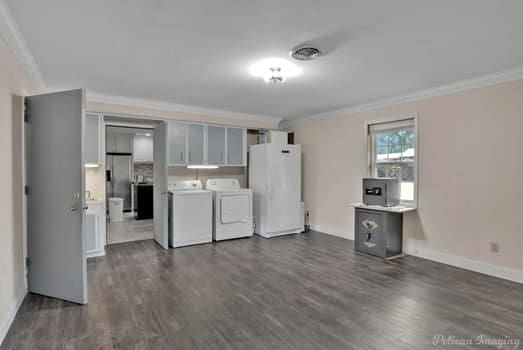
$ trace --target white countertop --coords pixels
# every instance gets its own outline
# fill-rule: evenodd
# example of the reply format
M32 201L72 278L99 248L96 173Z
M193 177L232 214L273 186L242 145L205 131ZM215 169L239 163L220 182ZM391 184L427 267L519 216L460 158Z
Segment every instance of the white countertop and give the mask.
M349 206L357 208L373 210L388 212L397 213L404 213L414 211L418 209L415 207L409 207L402 205L395 206L391 207L378 206L374 205L366 205L362 203L351 203L353 204L349 204Z
M86 204L91 205L95 205L104 204L105 201L104 200L96 199L86 199L85 202Z

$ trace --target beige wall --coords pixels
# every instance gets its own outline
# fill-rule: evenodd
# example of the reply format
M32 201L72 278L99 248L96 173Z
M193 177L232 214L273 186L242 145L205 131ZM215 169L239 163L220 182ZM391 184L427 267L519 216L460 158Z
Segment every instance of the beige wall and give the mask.
M2 162L2 170L0 174L0 268L0 342L2 338L19 300L25 294L24 260L24 228L23 203L22 138L23 118L22 97L28 93L29 84L11 52L4 42L0 37L0 158Z
M246 167L223 167L216 169L187 169L186 167L176 166L170 166L168 171L169 181L184 180L200 180L205 187L206 180L210 178L234 178L239 180L241 187L245 187L247 179L246 172Z
M404 231L410 250L423 249L523 271L523 226L521 221L523 190L523 80L512 82L398 105L336 118L304 122L288 129L296 132L296 141L303 146L303 192L306 206L310 211L310 224L318 229L353 239L353 208L347 207L349 203L361 201L361 178L366 175L367 160L365 126L366 121L419 113L419 200L417 212L406 215ZM494 241L499 242L500 253L490 253L490 243Z

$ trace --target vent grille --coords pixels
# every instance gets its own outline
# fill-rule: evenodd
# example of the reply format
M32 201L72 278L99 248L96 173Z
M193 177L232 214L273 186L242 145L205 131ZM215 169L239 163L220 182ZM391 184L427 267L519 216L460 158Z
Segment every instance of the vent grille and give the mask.
M303 61L308 60L312 60L322 56L322 51L319 49L312 47L301 47L292 51L292 57L298 60L302 60Z

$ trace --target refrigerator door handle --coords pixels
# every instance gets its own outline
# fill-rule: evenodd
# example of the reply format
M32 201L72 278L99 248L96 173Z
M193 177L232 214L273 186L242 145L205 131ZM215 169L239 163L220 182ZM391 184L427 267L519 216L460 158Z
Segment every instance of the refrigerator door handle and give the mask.
M269 174L267 185L267 190L270 202L271 200L272 202L273 196L272 181L272 177L273 175L271 171Z

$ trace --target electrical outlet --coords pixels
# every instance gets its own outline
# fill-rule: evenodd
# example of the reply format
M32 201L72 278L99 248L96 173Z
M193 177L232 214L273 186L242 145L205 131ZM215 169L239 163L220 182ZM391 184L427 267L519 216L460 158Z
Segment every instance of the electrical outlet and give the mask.
M499 243L497 242L491 242L490 244L490 248L491 252L495 253L499 253Z

